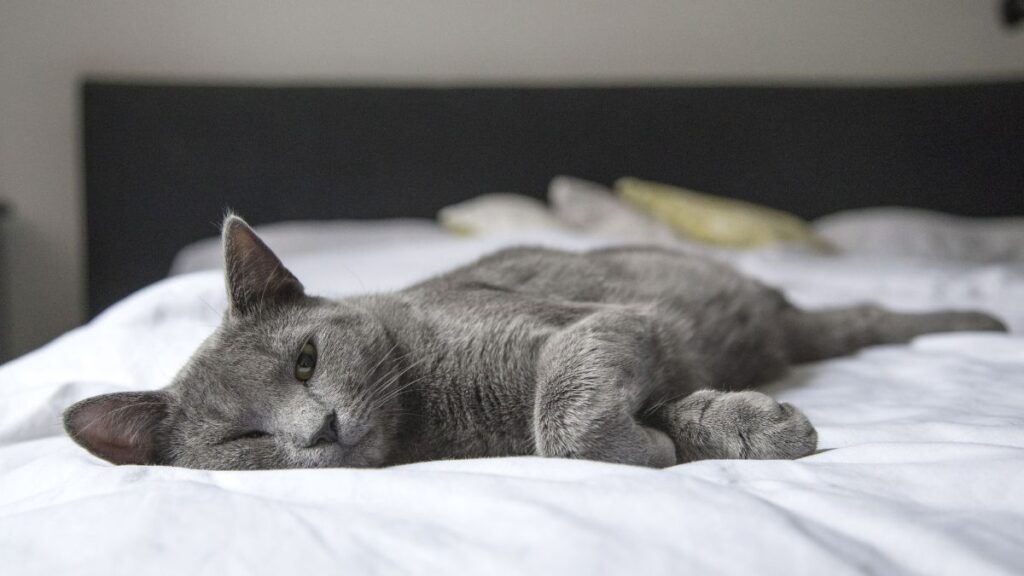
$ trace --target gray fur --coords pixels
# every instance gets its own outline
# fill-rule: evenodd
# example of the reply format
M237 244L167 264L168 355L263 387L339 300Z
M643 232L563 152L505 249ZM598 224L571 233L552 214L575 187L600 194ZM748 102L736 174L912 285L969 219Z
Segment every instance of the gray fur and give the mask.
M797 458L814 452L817 436L808 419L795 408L748 389L780 377L790 364L848 354L869 344L902 342L922 333L947 330L1006 330L999 321L978 312L896 314L871 306L810 312L794 308L779 292L711 260L655 248L608 249L581 254L535 248L505 250L393 294L372 295L333 301L305 295L300 284L240 218L229 216L223 231L230 311L166 389L156 392L106 395L82 401L67 410L64 424L73 438L94 453L116 463L165 464L214 469L317 467L371 467L434 459L518 455L582 458L659 467L706 458ZM301 347L310 338L319 352L311 380L301 383L292 372ZM265 437L235 437L250 430L268 433Z

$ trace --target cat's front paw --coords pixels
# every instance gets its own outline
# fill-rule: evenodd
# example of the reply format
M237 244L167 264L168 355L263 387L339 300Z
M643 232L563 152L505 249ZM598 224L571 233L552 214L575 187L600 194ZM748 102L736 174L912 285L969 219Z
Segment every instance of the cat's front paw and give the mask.
M668 408L670 434L677 445L677 453L681 462L702 459L795 459L814 453L817 443L817 433L805 415L790 404L777 402L767 395L754 391L728 392L702 390L688 396Z

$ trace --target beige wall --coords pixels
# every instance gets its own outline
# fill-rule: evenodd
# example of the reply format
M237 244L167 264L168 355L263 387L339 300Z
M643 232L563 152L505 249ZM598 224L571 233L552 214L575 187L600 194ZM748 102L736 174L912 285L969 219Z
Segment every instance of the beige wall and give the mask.
M963 77L1024 76L1024 33L1011 33L998 26L995 0L792 0L586 1L582 0L408 1L292 0L288 1L0 0L0 196L14 203L13 250L10 260L15 351L27 351L81 321L84 298L84 239L76 109L76 82L85 74L114 75L139 74L176 77L272 81L294 79L440 82L455 81L624 81L727 80L930 81Z

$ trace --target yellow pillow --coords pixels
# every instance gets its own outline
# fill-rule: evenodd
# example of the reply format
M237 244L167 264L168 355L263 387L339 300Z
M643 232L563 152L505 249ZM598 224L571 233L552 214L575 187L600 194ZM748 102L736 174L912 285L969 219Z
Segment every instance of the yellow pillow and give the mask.
M742 201L704 194L673 186L631 178L620 178L614 185L620 198L671 227L679 235L707 243L737 248L759 247L779 243L798 244L821 250L829 250L828 243L816 235L808 223L796 216L782 211Z

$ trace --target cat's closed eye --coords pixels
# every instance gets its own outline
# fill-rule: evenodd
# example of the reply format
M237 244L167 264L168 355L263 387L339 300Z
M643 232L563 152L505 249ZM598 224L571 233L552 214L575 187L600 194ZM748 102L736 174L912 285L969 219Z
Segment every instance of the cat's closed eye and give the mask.
M225 442L230 442L244 440L250 440L263 438L271 436L269 433L257 430L252 430L229 437Z

